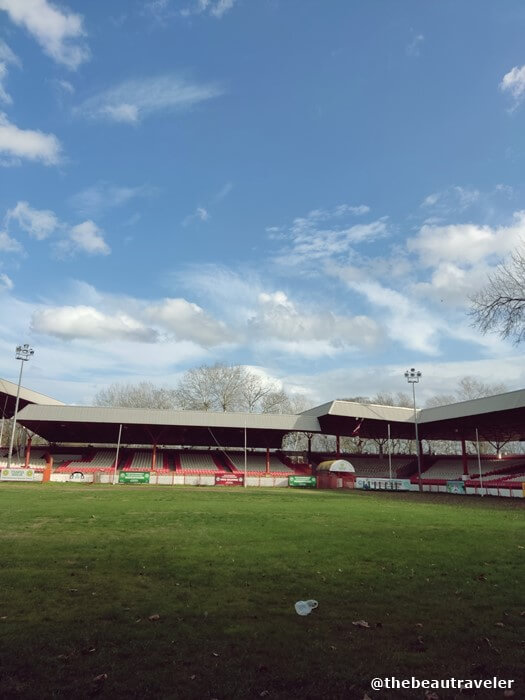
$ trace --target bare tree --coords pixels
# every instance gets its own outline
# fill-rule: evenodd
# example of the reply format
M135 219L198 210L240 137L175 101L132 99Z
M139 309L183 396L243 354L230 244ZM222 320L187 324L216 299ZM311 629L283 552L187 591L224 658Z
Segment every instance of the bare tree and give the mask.
M218 363L212 366L204 365L188 370L180 381L175 393L178 406L185 410L196 410L222 412L254 409L255 405L254 398L257 392L257 382L243 366Z
M282 390L278 389L277 384L242 366L217 363L213 365L204 365L190 370L184 375L175 391L176 400L179 407L186 410L223 411L235 411L281 413L293 412L290 397Z
M457 393L457 400L462 401L491 396L505 392L507 389L504 383L485 383L472 376L464 376L459 382Z
M150 382L141 382L136 384L122 383L113 383L108 387L97 392L94 397L94 404L97 406L113 406L135 408L171 409L175 407L176 403L174 390L163 387L159 387Z
M509 338L517 345L525 339L525 250L516 250L506 263L499 265L493 273L489 275L487 284L470 298L471 306L469 313L475 326L484 334L488 332L496 332L503 338Z
M275 383L256 374L245 370L241 390L241 395L243 408L249 412L254 412L258 410L262 410L262 412L279 412L269 410L275 403L276 399L271 397L281 397L282 402L282 396L287 397L284 391L278 391Z
M425 403L426 408L448 405L454 403L455 403L459 400L455 394L438 394L429 398Z

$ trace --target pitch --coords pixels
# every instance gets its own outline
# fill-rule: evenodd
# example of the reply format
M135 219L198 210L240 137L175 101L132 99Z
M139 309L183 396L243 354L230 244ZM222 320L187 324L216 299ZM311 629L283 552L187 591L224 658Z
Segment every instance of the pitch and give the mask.
M370 691L370 679L379 676L431 678L511 678L523 689L525 622L523 611L524 569L524 504L519 501L412 494L158 487L1 484L0 491L0 545L2 592L0 597L1 697L26 698L69 697L146 698L346 698L423 697L422 691L396 691L394 695ZM296 615L294 602L311 598L320 602L307 618Z

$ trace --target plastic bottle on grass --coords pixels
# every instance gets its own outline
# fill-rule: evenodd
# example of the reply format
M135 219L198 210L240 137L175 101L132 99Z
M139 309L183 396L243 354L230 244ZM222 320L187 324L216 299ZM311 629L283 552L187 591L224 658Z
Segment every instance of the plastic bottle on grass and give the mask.
M318 607L318 602L315 600L309 600L305 601L297 601L295 604L295 609L298 615L303 616L309 615L312 611L314 609Z

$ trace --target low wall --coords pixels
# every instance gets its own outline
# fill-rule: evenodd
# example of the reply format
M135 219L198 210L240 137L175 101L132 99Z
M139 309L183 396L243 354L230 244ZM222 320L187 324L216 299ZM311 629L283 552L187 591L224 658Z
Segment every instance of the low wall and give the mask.
M152 472L150 476L150 485L177 485L200 486L215 486L215 475L184 475L175 473L171 474L157 474ZM466 495L479 496L491 496L524 498L524 489L514 489L498 487L465 487ZM288 477L255 477L251 476L246 478L246 485L250 487L288 487ZM94 479L93 474L85 474L83 479L71 479L71 474L53 473L50 481L65 483L93 483ZM422 492L439 493L449 493L446 485L428 484L423 484ZM113 474L106 474L98 475L97 482L106 484L113 483ZM42 472L35 472L33 481L42 481ZM415 492L419 491L418 484L409 484L409 490Z
M153 472L150 475L150 480L149 485L177 485L200 486L215 486L215 475L184 475L175 473L171 474L157 474ZM256 487L288 487L288 478L284 477L262 477L248 477L246 481L247 486ZM53 473L50 481L64 483L93 483L94 479L93 474L85 474L83 479L76 478L71 480L71 474L63 473ZM113 474L102 474L96 479L100 483L113 483Z
M465 487L466 495L485 496L485 495L492 496L506 497L523 498L524 494L523 489L513 489L498 487L482 487ZM423 492L440 493L450 493L447 489L446 485L423 484ZM418 491L418 484L413 484L411 490Z

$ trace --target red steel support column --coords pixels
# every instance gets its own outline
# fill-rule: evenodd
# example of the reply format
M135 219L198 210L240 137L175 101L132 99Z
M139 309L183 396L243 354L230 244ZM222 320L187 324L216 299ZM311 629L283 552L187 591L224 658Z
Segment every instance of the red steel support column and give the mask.
M154 470L156 469L156 456L157 446L155 443L153 446L152 454L152 458L151 469Z
M340 436L338 435L336 435L336 458L339 459L341 455L340 450Z
M267 475L270 471L270 450L268 446L266 449L266 473Z
M468 463L465 438L461 440L462 456L463 474L468 476Z
M46 464L43 475L43 482L49 482L51 479L52 470L53 466L53 460L52 456L48 453L44 455L46 462Z
M26 447L25 456L25 468L28 468L30 463L31 445L32 439L31 435L28 435L28 439Z

